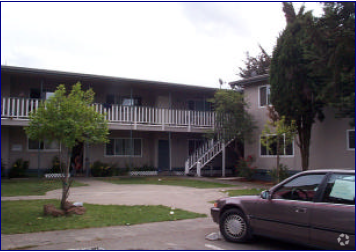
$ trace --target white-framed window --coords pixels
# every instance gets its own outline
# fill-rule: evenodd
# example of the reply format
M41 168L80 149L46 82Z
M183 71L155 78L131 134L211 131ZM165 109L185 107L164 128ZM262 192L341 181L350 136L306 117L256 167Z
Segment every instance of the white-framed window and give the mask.
M106 103L111 104L117 104L125 106L141 106L142 104L142 98L140 97L132 97L122 96L110 94L111 95L107 95L106 99Z
M271 104L270 99L270 85L262 85L264 86L260 86L258 90L259 90L258 94L259 98L258 96L259 102L258 100L259 106L260 107L264 107Z
M347 150L353 150L354 152L355 148L355 129L349 129L351 130L347 130Z
M105 153L106 156L124 156L122 157L128 156L132 156L141 157L142 155L142 139L138 139L136 138L132 139L128 138L115 138L113 139L109 139L109 143L106 144Z
M46 92L45 95L46 100L47 100L51 97L54 96L54 92Z
M277 154L277 136L275 135L269 135L267 138L267 144L269 148L263 145L261 139L266 136L260 136L260 156L276 156ZM294 156L294 141L287 141L285 134L284 134L280 140L279 144L280 146L279 155L284 156Z
M54 151L58 151L60 148L59 143L56 141L48 142L50 141L44 140L46 141L41 141L28 139L28 150L32 151L33 150L37 150Z

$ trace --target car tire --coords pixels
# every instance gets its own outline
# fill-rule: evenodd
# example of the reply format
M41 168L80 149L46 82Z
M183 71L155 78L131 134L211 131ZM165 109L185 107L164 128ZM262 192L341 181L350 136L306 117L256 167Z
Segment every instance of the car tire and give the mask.
M246 242L251 238L250 233L249 226L245 216L241 210L237 209L230 209L226 211L221 215L219 226L220 226L220 231L224 238L228 241L237 243L241 243Z

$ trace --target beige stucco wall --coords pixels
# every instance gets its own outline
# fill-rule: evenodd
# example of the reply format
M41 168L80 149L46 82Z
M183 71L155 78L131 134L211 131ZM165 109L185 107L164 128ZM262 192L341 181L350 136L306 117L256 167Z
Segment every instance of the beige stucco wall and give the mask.
M1 138L2 136L1 145L1 154L4 162L7 162L6 168L10 168L10 167L17 159L21 158L25 161L29 161L29 169L38 169L38 160L40 157L40 169L47 169L51 168L52 164L52 160L55 156L59 156L59 150L41 150L39 154L37 150L29 150L27 137L23 128L24 127L17 127L1 126ZM66 152L64 149L62 153L63 161L67 160L66 159Z
M351 129L348 119L337 119L333 110L329 108L324 109L326 119L322 122L316 121L312 129L312 135L310 149L310 161L309 169L319 169L342 168L355 169L355 152L353 151L347 150L347 140L346 133L347 129ZM258 87L268 84L265 82L260 82L260 83L248 85L245 89L245 96L249 106L249 111L253 116L257 124L257 128L251 143L246 143L245 148L245 156L252 155L256 157L255 165L260 169L271 169L276 166L276 157L261 156L260 151L260 138L264 125L268 119L266 107L259 107L258 100L259 96ZM294 156L281 156L281 162L293 170L301 171L301 163L300 150L295 139L294 144Z
M107 163L116 164L119 168L124 168L132 163L133 167L140 167L144 165L149 165L158 168L158 140L169 140L169 132L146 132L132 131L132 137L142 139L142 157L131 157L109 156L105 156L105 147L103 144L99 144L90 146L90 162L94 162L98 160ZM203 134L183 133L171 133L171 160L172 168L183 168L188 154L188 141L191 139L200 139ZM129 131L112 131L109 138L130 138L131 132Z

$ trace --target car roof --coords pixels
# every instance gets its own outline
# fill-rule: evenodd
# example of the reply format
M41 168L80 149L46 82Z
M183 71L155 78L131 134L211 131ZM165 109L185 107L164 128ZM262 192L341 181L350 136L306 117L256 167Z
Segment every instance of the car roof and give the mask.
M310 170L302 172L300 173L341 173L339 172L343 173L347 173L354 174L355 172L355 170L341 169L319 169L315 170Z

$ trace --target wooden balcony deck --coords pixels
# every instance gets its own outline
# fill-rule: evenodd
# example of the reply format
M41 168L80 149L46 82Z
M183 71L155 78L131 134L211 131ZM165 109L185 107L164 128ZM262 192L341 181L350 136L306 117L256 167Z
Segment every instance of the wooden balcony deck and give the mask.
M154 107L136 106L124 106L116 104L100 104L96 103L92 105L95 111L104 114L109 123L109 128L115 130L133 130L156 131L196 132L205 132L214 128L215 116L214 112L192 111L188 110L168 109ZM30 111L37 109L41 100L37 99L9 97L2 97L1 110L1 121L2 125L13 125L26 126L28 123Z

